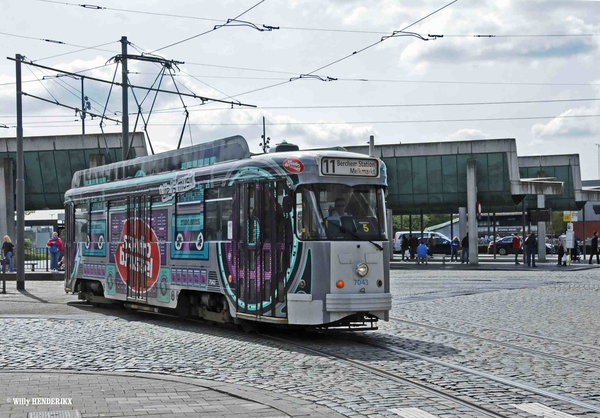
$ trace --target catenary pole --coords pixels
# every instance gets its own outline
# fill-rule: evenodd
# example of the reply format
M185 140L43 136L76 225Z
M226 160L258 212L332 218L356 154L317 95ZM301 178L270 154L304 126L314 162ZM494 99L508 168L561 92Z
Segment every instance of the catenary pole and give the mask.
M85 135L85 120L86 116L85 112L85 108L84 87L84 77L81 77L81 110L82 130L82 135Z
M122 159L123 161L128 159L129 145L129 139L128 132L129 128L128 109L128 79L127 56L127 48L128 42L126 36L121 37L122 57L121 63L122 67Z
M17 150L16 169L17 173L16 178L16 203L17 219L16 238L17 242L16 251L17 258L16 262L17 272L17 282L16 284L17 290L25 290L24 255L24 206L25 201L24 196L24 166L23 143L22 103L22 89L21 68L22 56L16 53L16 103L17 125ZM14 218L9 221L15 222Z

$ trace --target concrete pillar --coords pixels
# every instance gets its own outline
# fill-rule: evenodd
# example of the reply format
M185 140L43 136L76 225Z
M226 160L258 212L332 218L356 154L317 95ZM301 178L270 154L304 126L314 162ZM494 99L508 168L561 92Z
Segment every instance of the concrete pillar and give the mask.
M469 263L472 265L478 265L478 240L477 217L477 179L476 175L477 171L477 160L473 159L469 159L467 162L467 197L468 219L469 243Z
M538 229L537 227L538 233L538 260L543 262L547 261L546 252L545 240L546 234L546 222L538 222ZM537 209L545 209L545 195L537 195Z
M5 158L7 159L0 159L0 239L5 235L9 235L14 244L16 240L15 229L15 196L13 171L14 163L13 159Z
M393 247L394 241L394 236L395 234L393 228L393 213L391 209L387 209L386 212L386 217L388 234L389 244L390 257L390 261L393 261L394 255Z
M460 240L466 235L467 229L467 208L465 207L459 207L459 224L458 233L455 235L458 235Z

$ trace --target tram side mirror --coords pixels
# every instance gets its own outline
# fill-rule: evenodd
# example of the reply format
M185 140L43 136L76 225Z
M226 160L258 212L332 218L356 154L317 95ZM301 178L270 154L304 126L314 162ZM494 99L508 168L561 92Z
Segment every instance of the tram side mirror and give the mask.
M288 196L290 195L283 197L282 205L283 211L284 213L288 213L291 212L292 208L292 196Z

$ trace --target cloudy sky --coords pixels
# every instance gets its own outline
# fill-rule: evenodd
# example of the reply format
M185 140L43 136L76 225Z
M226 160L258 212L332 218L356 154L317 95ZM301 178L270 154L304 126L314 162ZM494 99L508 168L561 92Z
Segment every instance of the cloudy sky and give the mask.
M173 79L155 63L129 60L130 82L138 86L158 86L162 89L255 106L250 108L166 94L152 95L138 88L134 91L146 118L155 101L148 127L150 141L157 152L176 148L184 125L184 105L189 112L189 123L183 131L183 146L239 134L246 138L252 151L260 152L263 116L272 144L284 139L308 147L365 144L372 134L378 144L451 141L460 139L517 138L519 155L580 153L583 179L598 178L598 147L600 134L600 1L487 0L365 0L126 0L97 0L87 4L44 0L2 0L0 43L3 58L21 54L34 63L109 81L122 79L113 57L121 53L120 38L127 35L130 54L160 57L182 63L173 67ZM80 134L81 122L74 110L27 97L23 99L24 135ZM23 92L76 108L81 106L81 80L55 76L55 71L22 65ZM15 63L5 58L0 63L0 128L0 137L16 136ZM86 79L84 85L93 113L119 119L121 112L121 89L115 88L109 95L109 85ZM100 133L100 118L86 119L86 133ZM134 125L138 106L130 93L130 127ZM106 120L104 132L120 132L120 126ZM266 25L280 29L258 31Z

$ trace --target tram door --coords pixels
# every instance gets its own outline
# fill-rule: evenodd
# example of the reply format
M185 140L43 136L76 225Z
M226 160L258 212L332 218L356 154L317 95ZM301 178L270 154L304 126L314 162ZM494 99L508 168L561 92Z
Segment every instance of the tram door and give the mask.
M238 277L236 289L237 299L245 303L237 305L240 312L257 316L286 317L285 312L275 307L286 299L285 281L285 274L289 266L289 246L285 243L291 240L289 229L284 226L284 222L291 222L283 216L282 202L284 194L284 182L265 181L261 182L242 183L237 185L237 197L234 209L239 215L239 221L237 225L237 265Z
M148 297L147 293L148 287L148 275L145 266L145 258L143 255L144 250L141 244L151 242L151 230L150 228L152 216L151 209L151 199L147 196L131 196L128 198L127 211L127 221L124 227L124 236L128 237L130 247L123 250L127 255L126 261L127 269L127 299L142 302L148 302Z

